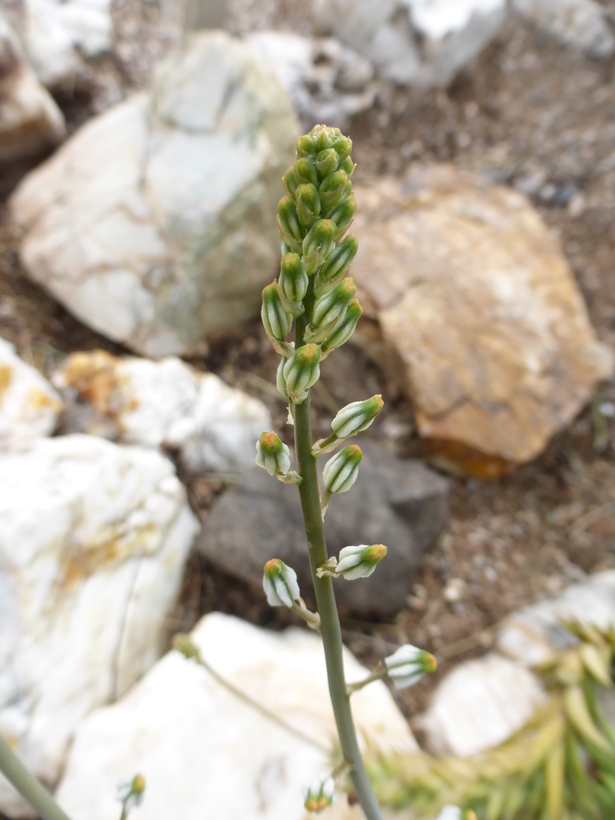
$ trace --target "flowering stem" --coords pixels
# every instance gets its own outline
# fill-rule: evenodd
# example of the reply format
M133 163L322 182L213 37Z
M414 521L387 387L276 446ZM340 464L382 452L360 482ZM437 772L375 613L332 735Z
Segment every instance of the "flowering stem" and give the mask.
M0 736L0 771L29 804L40 816L44 820L69 820L68 816L54 801L51 795L47 790L25 767Z
M367 820L382 820L381 810L373 791L362 760L352 716L349 696L346 686L343 661L341 629L331 577L326 576L319 578L317 571L328 559L323 523L316 460L312 453L312 441L310 399L309 395L302 403L295 406L295 442L298 470L303 479L299 488L311 569L318 609L320 616L330 695L343 755L351 766L351 777L361 805ZM304 341L305 319L302 315L296 321L296 349L300 348Z

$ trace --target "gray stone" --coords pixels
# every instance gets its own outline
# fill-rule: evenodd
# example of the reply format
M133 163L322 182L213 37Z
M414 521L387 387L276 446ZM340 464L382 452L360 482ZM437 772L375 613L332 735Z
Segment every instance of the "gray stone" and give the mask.
M259 315L262 287L274 278L279 258L279 235L275 217L277 201L283 192L281 176L294 159L299 126L285 92L272 74L256 63L245 45L221 31L195 35L160 67L150 92L136 95L87 123L46 163L35 170L22 183L11 199L12 214L25 232L20 258L29 277L43 285L85 324L149 357L203 352L209 339L237 333L242 324Z
M415 580L422 555L434 545L446 522L448 499L448 483L417 461L403 461L388 454L377 444L361 442L364 456L357 482L351 491L333 498L328 508L325 523L329 553L337 555L342 548L349 545L384 543L389 549L387 557L368 580L349 582L339 579L335 582L338 601L342 609L364 616L391 617L402 608ZM260 585L264 563L271 558L280 558L296 570L303 596L309 601L312 587L300 506L297 491L274 480L265 471L254 469L242 484L224 494L209 513L197 542L202 553L215 564L249 582Z
M610 58L615 52L615 37L607 21L606 9L594 0L512 0L512 8L528 19L543 31L554 36L565 44L582 49L592 56L598 58Z

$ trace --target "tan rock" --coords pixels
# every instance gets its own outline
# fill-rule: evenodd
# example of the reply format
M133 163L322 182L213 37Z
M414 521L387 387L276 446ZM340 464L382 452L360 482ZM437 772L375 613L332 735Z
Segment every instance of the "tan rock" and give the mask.
M361 245L353 270L367 316L378 323L386 345L367 339L367 347L387 357L389 369L397 370L413 402L419 431L441 458L464 472L494 477L539 455L553 434L567 425L585 404L598 382L613 373L613 352L597 340L576 282L559 246L535 210L522 194L449 166L413 168L402 182L390 178L357 190L359 209L355 229Z

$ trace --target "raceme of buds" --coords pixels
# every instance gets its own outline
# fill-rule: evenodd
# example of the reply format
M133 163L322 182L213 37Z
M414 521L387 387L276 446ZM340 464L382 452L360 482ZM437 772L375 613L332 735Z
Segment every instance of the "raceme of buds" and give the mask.
M261 316L264 328L270 337L277 340L284 340L291 330L292 324L292 316L284 309L278 291L276 283L275 282L265 287L262 293L262 305Z
M264 570L263 581L263 587L266 594L269 605L273 607L285 607L292 608L294 602L299 600L300 596L300 591L295 571L278 559L272 559L266 563Z
M370 426L381 411L384 403L380 394L378 394L367 400L354 402L341 409L330 424L338 439L345 439L353 436L365 430Z
M381 544L371 546L363 545L346 547L341 550L335 572L343 577L347 580L353 580L361 578L366 578L373 574L377 566L387 553L387 547Z
M351 489L355 482L358 476L359 466L363 456L361 449L356 445L350 445L345 447L328 461L323 470L323 478L326 489L329 493L344 493Z
M313 184L305 184L299 186L296 191L296 206L298 218L303 227L310 228L319 217L321 210L321 203L318 191Z
M290 459L290 452L288 446L283 443L275 432L264 432L256 445L256 464L264 469L271 475L286 475L290 469L291 464Z
M317 275L314 286L314 292L317 298L336 287L345 277L353 261L358 249L358 243L353 234L342 241L330 254Z
M408 644L401 647L392 655L385 659L388 677L392 679L396 687L402 689L412 686L418 682L425 674L434 672L437 667L436 659L428 652Z
M289 301L298 302L302 300L306 295L309 283L309 279L302 265L299 254L289 253L282 257L279 284L285 296Z
M320 370L319 365L321 354L320 348L315 344L306 344L295 351L284 366L283 373L288 393L295 403L301 403L307 396L307 390L320 378Z
M337 349L347 342L351 337L363 312L361 307L357 299L353 299L349 305L344 315L323 342L322 347L323 351Z
M315 303L313 313L312 324L318 328L323 328L329 325L344 314L356 293L356 282L351 278L347 278L331 291L320 297Z
M310 787L305 794L305 799L304 806L307 811L317 813L322 811L332 805L334 801L334 796L335 784L334 779L331 777L324 782L317 782Z

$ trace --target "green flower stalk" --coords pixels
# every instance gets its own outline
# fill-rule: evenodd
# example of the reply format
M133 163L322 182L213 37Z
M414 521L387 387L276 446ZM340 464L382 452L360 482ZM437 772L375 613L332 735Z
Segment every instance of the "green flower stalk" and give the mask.
M351 691L387 675L382 663L367 681L349 687L345 682L340 623L333 588L334 578L367 578L387 553L383 545L348 547L340 553L339 560L328 556L323 525L323 513L334 495L350 490L356 479L363 452L355 445L346 446L324 466L324 492L321 497L316 462L319 454L330 450L313 446L311 425L310 390L320 377L320 364L329 354L350 340L362 313L353 279L346 278L358 248L355 236L343 238L355 215L356 204L352 191L353 162L351 156L352 142L337 129L320 125L297 140L297 161L282 178L287 194L279 202L278 216L283 256L277 290L269 286L263 294L263 323L274 348L282 357L276 380L278 391L289 399L289 422L294 425L298 483L306 535L307 547L318 612L310 613L300 598L295 573L280 561L271 561L265 566L264 587L271 605L289 607L322 635L331 698L344 762L367 820L383 820L364 766L353 722L350 701ZM369 427L382 408L382 397L376 396L362 402L353 402L334 419L331 442L337 444ZM331 803L333 791L331 783L315 785L306 795L305 807L319 812ZM279 478L273 453L264 452L262 446L258 458ZM295 326L294 347L287 339L293 317ZM276 458L284 458L283 448Z

